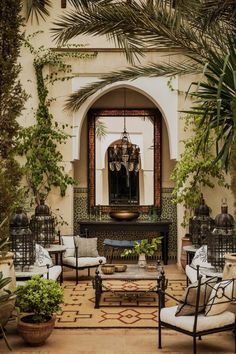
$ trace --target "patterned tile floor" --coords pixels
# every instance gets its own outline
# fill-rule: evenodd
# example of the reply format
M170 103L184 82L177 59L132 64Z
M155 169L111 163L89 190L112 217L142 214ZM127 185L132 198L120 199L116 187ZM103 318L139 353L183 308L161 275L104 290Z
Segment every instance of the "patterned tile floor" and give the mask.
M37 348L27 347L17 333L14 325L8 326L8 339L13 349L12 353L24 354L28 353L35 354L155 354L183 354L188 354L192 352L192 341L190 337L168 330L163 330L163 350L157 349L157 331L154 329L74 329L63 330L55 329L45 345ZM234 338L231 332L209 335L198 342L198 353L203 354L232 353L234 348ZM181 275L184 277L182 270L175 265L169 265L165 267L167 275L174 278ZM0 339L0 354L8 354L10 353L6 347L3 339ZM71 278L71 274L66 272L68 279Z

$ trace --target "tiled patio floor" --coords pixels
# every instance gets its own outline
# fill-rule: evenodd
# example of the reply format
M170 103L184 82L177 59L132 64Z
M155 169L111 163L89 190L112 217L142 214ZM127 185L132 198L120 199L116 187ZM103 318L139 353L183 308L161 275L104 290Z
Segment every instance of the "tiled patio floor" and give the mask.
M11 326L8 331L8 338L14 353L49 354L130 354L179 353L192 353L192 339L189 337L170 330L163 330L163 350L157 349L157 331L153 329L81 329L65 330L56 329L47 341L44 346L38 347L27 347L16 332L15 326ZM234 352L234 335L230 332L213 335L208 335L198 342L198 353L212 353L230 353ZM165 267L168 276L179 278L184 276L183 272L175 265L169 265ZM10 353L6 347L4 342L1 338L0 343L0 354ZM66 272L66 276L71 278L71 274Z

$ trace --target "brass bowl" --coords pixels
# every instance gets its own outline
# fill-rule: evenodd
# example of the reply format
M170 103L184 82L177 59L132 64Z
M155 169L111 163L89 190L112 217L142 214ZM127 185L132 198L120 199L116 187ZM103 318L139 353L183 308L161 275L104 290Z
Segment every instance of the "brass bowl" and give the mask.
M140 213L136 211L125 210L122 210L118 211L110 212L109 215L111 218L120 221L127 221L137 219L139 217Z
M127 268L127 265L125 264L115 264L115 272L125 272Z

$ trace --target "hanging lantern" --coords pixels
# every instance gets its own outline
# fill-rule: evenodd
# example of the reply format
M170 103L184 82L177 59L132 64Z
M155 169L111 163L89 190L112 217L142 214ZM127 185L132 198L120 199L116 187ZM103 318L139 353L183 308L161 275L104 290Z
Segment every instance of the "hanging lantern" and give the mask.
M210 209L205 203L205 201L202 194L201 197L199 206L195 209L194 217L190 220L189 224L189 228L190 238L192 242L196 247L200 247L205 244L207 243L207 234L211 231L213 230L214 225L214 221L210 216Z
M35 241L31 231L29 227L29 223L27 215L23 211L22 209L18 209L11 219L10 224L10 230L11 248L14 255L14 264L16 268L21 268L22 272L26 268L34 265L35 259Z
M35 209L35 215L32 216L30 222L30 227L33 234L34 234L36 243L40 244L44 247L50 247L50 243L51 244L54 242L55 238L55 226L54 217L51 216L50 212L49 207L45 204L43 199L41 199L39 204Z
M228 207L225 200L221 207L221 214L218 214L215 219L215 227L211 233L210 232L207 239L208 251L208 261L215 267L217 271L223 271L225 261L224 256L227 252L228 253L236 252L236 235L234 230L234 226L235 222L233 216L228 213Z

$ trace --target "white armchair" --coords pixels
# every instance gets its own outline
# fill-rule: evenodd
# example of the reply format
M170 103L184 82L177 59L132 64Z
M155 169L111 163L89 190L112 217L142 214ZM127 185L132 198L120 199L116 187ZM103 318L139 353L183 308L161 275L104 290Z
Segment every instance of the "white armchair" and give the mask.
M60 236L60 241L62 245L66 246L66 250L63 255L62 260L62 265L76 270L76 284L78 284L78 280L79 276L78 271L84 269L88 268L88 275L90 275L90 268L97 267L100 263L105 264L106 262L106 258L99 255L97 249L97 238L87 238L76 236L68 235Z
M163 302L163 294L170 297L177 301L174 297L166 293L159 289L159 303L158 346L161 350L162 346L162 341L161 334L163 326L191 336L193 340L193 354L197 354L197 344L196 339L206 335L230 330L234 330L235 342L235 353L236 351L236 327L235 314L229 310L230 303L236 299L233 297L234 279L230 279L217 283L217 278L202 278L200 275L198 281L187 288L179 305L166 308L159 308Z

